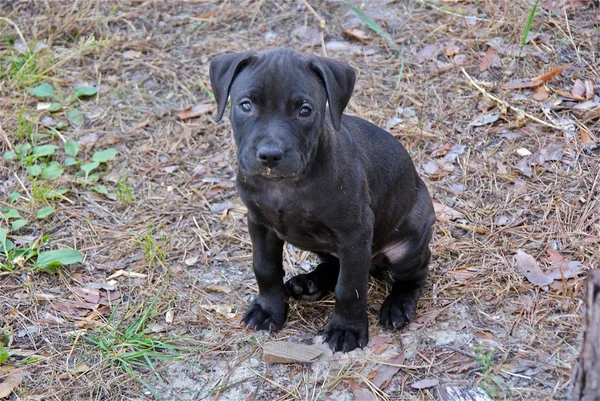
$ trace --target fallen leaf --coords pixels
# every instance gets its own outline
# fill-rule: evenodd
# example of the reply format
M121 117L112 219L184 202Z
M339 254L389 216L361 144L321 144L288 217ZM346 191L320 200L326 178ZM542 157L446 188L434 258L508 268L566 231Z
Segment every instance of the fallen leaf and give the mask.
M548 91L544 85L540 85L536 90L532 97L533 97L533 99L538 101L542 101L546 100L549 96L549 95Z
M377 355L379 355L389 348L390 344L396 340L392 337L388 337L379 335L370 338L368 345L369 348L371 348L371 352Z
M456 45L454 44L450 44L444 47L444 54L449 58L450 58L455 55L460 53L461 49Z
M520 271L532 284L536 285L543 286L551 284L554 280L553 278L547 276L541 269L534 257L528 254L521 250L517 250L515 257L515 265L516 269Z
M177 114L177 116L180 120L184 120L193 118L198 117L207 113L215 109L215 105L211 103L201 103L187 108L183 111Z
M426 379L420 380L411 384L412 389L427 389L439 385L439 380L435 378L428 378L430 379Z
M369 37L363 30L357 29L348 29L342 31L342 35L347 38L350 39L354 39L363 42L369 39Z
M493 47L489 46L487 50L485 55L483 56L481 60L478 68L479 72L483 72L490 68L495 62L497 63L500 61L498 56L494 51Z
M172 324L174 320L174 311L172 308L165 313L165 322L169 324Z
M457 219L464 218L464 214L454 209L435 201L433 201L433 204L436 215L438 221L442 222L447 221L453 221Z
M569 99L580 101L584 101L585 99L584 97L576 96L570 92L565 91L557 89L554 89L554 92L560 96L564 98Z
M546 272L547 276L555 280L559 280L568 279L579 275L585 271L584 266L580 262L576 261L564 261L553 263L553 269Z
M494 123L495 122L500 118L500 114L498 113L490 113L486 114L481 114L476 117L475 118L469 125L470 126L477 127Z
M21 383L23 380L23 375L22 370L12 370L12 367L3 367L0 371L0 398L4 398L9 396ZM8 371L8 375L5 375L6 371Z
M60 380L66 380L71 378L75 375L76 375L88 372L90 369L88 365L84 362L79 364L65 372L59 375L58 378Z
M577 79L574 84L572 90L571 88L571 93L574 97L579 98L585 98L586 91L586 87L584 83L579 79Z
M367 389L362 387L358 384L354 378L350 378L349 381L350 388L352 391L356 401L377 401L377 397L373 393Z
M211 312L215 312L215 313L224 317L228 319L232 319L236 314L234 311L234 306L230 304L219 304L213 305L201 304L200 307L205 310Z
M421 314L413 321L409 324L416 326L423 326L428 324L434 321L439 314L440 314L441 310L437 309L435 309Z
M111 276L107 277L107 280L110 280L118 278L122 276L125 276L131 278L146 278L149 276L146 274L134 272L130 272L120 269L111 275Z
M466 55L462 54L458 54L454 56L453 61L455 65L459 66L463 66L467 64L469 59L468 58Z
M543 148L539 151L538 160L541 165L547 161L560 161L563 156L563 145L559 143L551 143Z
M552 262L563 262L567 260L556 250L550 246L546 246L546 252L548 253L549 257L548 259Z
M376 370L376 374L372 380L372 383L381 390L383 390L389 385L393 378L400 369L400 366L391 366L394 365L402 365L406 354L402 353L398 355L390 358L385 361L388 364L383 364Z
M440 389L440 395L442 401L457 401L461 400L470 401L494 401L487 394L484 390L478 387L468 387L448 386Z
M533 156L526 156L521 159L515 166L522 174L530 178L533 174L533 169L530 167L536 163L533 160Z
M596 143L592 140L589 134L585 129L581 128L580 129L580 138L582 143L588 145Z
M83 299L87 302L95 304L99 303L100 293L98 289L92 288L86 288L72 287L71 290L74 294Z
M539 83L548 81L549 80L563 71L573 66L573 63L569 63L569 64L561 66L537 77L533 78L533 81L539 82Z

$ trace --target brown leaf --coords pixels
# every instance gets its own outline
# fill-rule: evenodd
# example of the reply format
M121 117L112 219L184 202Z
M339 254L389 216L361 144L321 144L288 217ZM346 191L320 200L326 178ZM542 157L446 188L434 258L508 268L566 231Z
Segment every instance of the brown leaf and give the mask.
M439 53L443 49L437 44L430 44L425 46L416 54L415 58L417 63L422 63L428 60L435 59Z
M543 82L545 82L549 80L563 71L569 68L573 65L573 63L569 63L569 64L561 66L537 77L533 78L534 81Z
M369 37L363 30L357 29L346 29L342 31L342 35L347 38L357 40L363 42L369 39Z
M546 251L549 255L548 259L552 262L556 263L557 262L562 262L566 261L566 257L565 259L558 251L549 246L546 247Z
M268 342L263 345L263 359L269 363L311 363L317 360L324 352L324 348L318 346L298 343L293 343L281 341L271 341L273 342Z
M457 219L464 218L463 213L435 201L433 201L433 205L435 210L436 216L438 221L442 222L447 221L453 221Z
M435 174L438 170L438 164L433 160L428 159L423 162L422 166L423 170L426 174L431 175Z
M303 25L296 28L292 31L292 34L302 41L302 48L309 47L313 47L321 44L321 39L322 35L320 30L309 26Z
M560 161L563 156L563 145L559 143L551 143L543 148L539 151L538 160L541 165L547 161Z
M568 279L579 275L585 271L584 266L580 262L576 261L564 261L562 262L555 262L553 265L553 269L546 272L546 275L556 280Z
M554 280L553 278L547 276L541 269L534 257L528 254L521 250L517 250L515 257L515 267L526 277L528 281L535 285L543 286L551 284Z
M585 129L581 128L580 129L580 138L582 142L583 143L587 145L594 144L594 139L593 141L589 134Z
M367 389L362 387L358 384L354 378L350 378L349 381L350 388L352 391L356 401L377 401L377 397L373 393Z
M207 113L215 109L215 105L212 103L201 103L187 108L183 111L177 114L177 116L180 120L184 120L193 118L198 117Z
M584 99L586 97L584 97L586 93L586 87L584 83L579 79L577 79L574 84L572 89L571 90L571 94L576 98L580 98Z
M23 375L22 370L13 370L14 368L10 366L5 366L0 371L0 398L4 398L9 396L21 383L23 380Z
M481 114L475 117L473 121L469 124L470 126L477 127L486 125L491 124L495 122L500 118L500 114L498 113L488 113L486 114Z
M89 366L84 362L84 363L79 364L72 368L68 371L61 374L58 377L59 380L66 380L71 378L79 374L85 373L90 370Z
M558 89L554 89L554 92L560 96L569 99L571 99L579 101L583 101L586 99L585 98L573 95L571 92L569 92L562 90Z
M236 314L234 311L234 306L230 304L219 304L213 305L201 304L200 307L205 310L217 313L217 314L229 319L232 319Z
M376 370L376 374L372 380L372 383L381 390L383 390L389 385L393 378L400 369L400 366L394 366L383 364ZM402 365L406 354L402 353L398 355L390 358L385 362L393 365Z
M460 53L460 48L454 44L448 44L444 49L444 54L449 58L450 58L455 55Z
M435 378L428 378L430 379L426 379L420 380L411 384L412 389L427 389L439 385L439 380Z
M483 56L481 60L478 68L479 72L483 72L487 70L491 65L494 59L495 54L494 50L490 45L487 50L485 55Z
M231 287L227 285L220 285L212 284L204 287L205 290L210 292L229 293L233 290L232 289Z
M94 304L99 303L100 293L98 289L92 288L88 288L72 287L71 290L73 293L87 302Z
M532 96L534 100L541 101L542 101L546 100L549 96L548 91L544 85L540 85L536 90L533 96Z

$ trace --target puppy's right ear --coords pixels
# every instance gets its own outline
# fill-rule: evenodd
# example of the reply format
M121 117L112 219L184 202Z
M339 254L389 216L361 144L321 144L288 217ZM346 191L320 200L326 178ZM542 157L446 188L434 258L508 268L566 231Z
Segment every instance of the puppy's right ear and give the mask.
M236 75L257 53L249 50L249 52L225 54L214 57L211 61L209 67L210 79L212 88L218 107L217 116L215 120L218 122L222 119L226 106L230 88L233 81Z

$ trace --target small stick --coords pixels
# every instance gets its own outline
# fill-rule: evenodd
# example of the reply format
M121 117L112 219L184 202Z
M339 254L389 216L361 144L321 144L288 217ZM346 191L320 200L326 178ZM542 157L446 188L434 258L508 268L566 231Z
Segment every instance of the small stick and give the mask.
M530 119L548 127L559 130L561 129L561 127L544 121L532 115L525 112L525 111L513 106L489 93L474 81L472 77L461 67L461 70L472 86L479 90L480 92L496 102L509 109Z

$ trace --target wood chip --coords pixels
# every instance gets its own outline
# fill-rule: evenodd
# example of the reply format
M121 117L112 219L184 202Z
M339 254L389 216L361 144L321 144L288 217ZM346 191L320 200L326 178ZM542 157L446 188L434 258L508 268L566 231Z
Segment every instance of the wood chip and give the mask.
M310 363L315 361L323 354L324 350L323 348L315 345L311 345L285 342L270 342L263 345L263 359L269 363Z
M468 387L448 386L440 389L440 396L442 401L492 401L485 391L477 387Z

